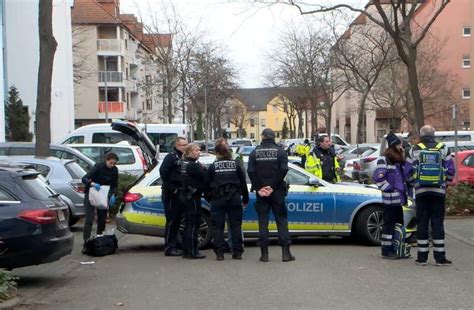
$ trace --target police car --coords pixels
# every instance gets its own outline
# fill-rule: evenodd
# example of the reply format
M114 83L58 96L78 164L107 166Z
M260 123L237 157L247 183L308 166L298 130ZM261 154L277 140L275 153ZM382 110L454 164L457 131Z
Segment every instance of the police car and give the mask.
M331 184L317 178L296 165L290 163L286 181L290 186L286 202L288 213L288 224L291 236L350 236L362 243L370 245L376 245L380 243L381 230L383 223L383 213L381 192L374 187L351 183L345 183ZM128 191L123 198L124 202L117 217L117 228L124 233L164 237L165 225L166 221L161 196L161 181L158 164L155 168L141 177ZM258 237L258 222L254 204L256 200L255 193L250 193L250 201L243 215L243 230L245 237ZM199 233L199 246L204 247L211 242L210 205L203 199L202 208L202 215ZM408 226L407 231L409 235L415 232L415 209L407 206L404 210L404 219ZM215 160L211 157L203 157L199 160L207 166ZM271 220L269 229L272 234L276 235L276 223ZM248 159L244 158L245 164ZM250 190L250 180L248 184Z

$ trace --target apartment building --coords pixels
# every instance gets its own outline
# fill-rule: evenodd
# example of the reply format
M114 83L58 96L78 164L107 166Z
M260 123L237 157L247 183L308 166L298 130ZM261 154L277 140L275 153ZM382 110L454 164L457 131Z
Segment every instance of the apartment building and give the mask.
M30 132L34 133L34 124L35 120L39 61L38 0L21 1L15 0L2 0L3 16L2 34L5 96L8 97L7 88L13 85L17 88L24 105L28 108L30 118ZM51 90L51 141L57 141L74 129L74 100L72 42L71 27L71 8L74 4L74 0L53 0L52 24L53 34L58 44L54 57ZM0 134L0 140L2 140L2 134Z
M171 45L171 35L144 34L143 27L132 14L120 14L120 0L76 0L72 13L74 52L74 60L77 71L75 86L76 127L118 118L153 123L164 123L163 112L162 86L160 79L159 68L155 61L154 52L157 43Z
M433 125L439 130L453 130L451 109L452 105L456 105L458 109L457 124L458 129L470 129L474 116L473 107L474 101L470 94L474 81L471 69L471 56L474 49L474 44L471 39L471 25L474 14L474 3L469 0L458 0L450 2L431 27L425 41L437 45L440 49L440 54L435 63L438 74L446 76L447 92L453 93L431 98L425 98L425 123ZM363 122L364 142L377 142L392 129L406 132L412 130L413 124L400 116L398 120L400 128L393 128L393 111L375 106L369 98ZM350 90L340 98L333 108L333 131L342 135L352 143L356 143L356 137L358 116L356 112L357 104L361 94L354 90ZM412 27L415 31L420 25L424 26L434 13L437 6L434 0L426 0L421 3L417 9ZM350 31L358 27L374 27L374 23L361 14L354 21L344 35L342 39L351 40L361 40ZM426 46L421 43L419 50L418 62L423 63L423 53L429 53L430 46ZM373 5L368 5L364 8L374 16L378 16ZM387 9L391 8L387 4Z

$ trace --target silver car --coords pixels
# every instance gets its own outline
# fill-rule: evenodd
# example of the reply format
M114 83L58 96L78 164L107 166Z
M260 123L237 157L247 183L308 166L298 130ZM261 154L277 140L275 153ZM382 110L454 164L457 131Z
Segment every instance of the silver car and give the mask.
M16 156L14 157L2 157L2 161L4 160L18 163L27 164L39 172L48 182L51 188L56 192L67 197L72 203L68 203L70 216L69 221L70 226L76 224L79 219L84 217L85 213L83 204L85 187L82 182L82 178L86 173L84 169L74 160L63 160L53 157L42 158L26 156Z

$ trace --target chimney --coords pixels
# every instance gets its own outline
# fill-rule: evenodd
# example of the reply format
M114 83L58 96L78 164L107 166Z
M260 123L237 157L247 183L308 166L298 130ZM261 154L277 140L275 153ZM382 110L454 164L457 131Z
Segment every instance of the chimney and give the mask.
M98 0L98 3L101 4L106 11L113 16L117 18L119 18L120 12L120 0Z

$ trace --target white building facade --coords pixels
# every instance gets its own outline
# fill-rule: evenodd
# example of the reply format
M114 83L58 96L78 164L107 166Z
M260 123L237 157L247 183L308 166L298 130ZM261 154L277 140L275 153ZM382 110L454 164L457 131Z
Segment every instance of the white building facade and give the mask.
M4 0L4 43L6 79L5 83L7 88L14 85L18 90L24 105L28 106L28 110L31 118L30 123L30 132L34 133L34 128L37 92L37 83L39 60L38 4L38 0ZM51 96L51 141L55 142L74 129L74 97L71 18L71 8L74 4L74 0L53 0L53 34L58 44L54 59Z

